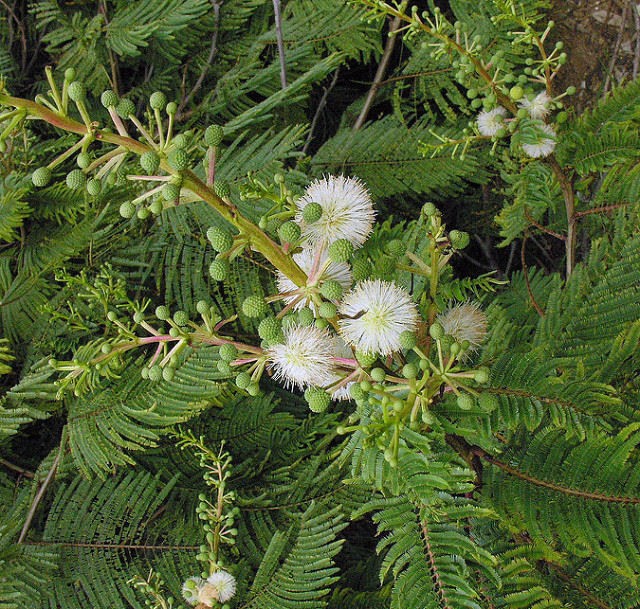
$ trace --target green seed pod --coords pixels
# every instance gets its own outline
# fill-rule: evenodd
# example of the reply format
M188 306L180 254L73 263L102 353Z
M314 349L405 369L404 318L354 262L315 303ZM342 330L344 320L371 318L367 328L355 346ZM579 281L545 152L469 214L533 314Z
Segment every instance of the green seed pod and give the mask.
M102 189L102 184L101 180L96 178L91 178L93 179L88 180L86 186L87 191L89 195L94 196L98 196Z
M158 319L162 321L167 320L171 317L170 309L167 306L163 305L159 305L155 310L155 315Z
M232 361L237 358L238 354L238 350L235 345L229 343L225 343L220 346L219 351L219 355L221 359L227 362Z
M230 264L226 258L217 258L209 265L209 273L212 278L216 281L224 281L228 276L230 269Z
M66 183L69 189L74 190L79 190L85 187L86 181L86 177L84 173L79 169L75 169L68 173L66 177Z
M180 187L175 184L169 182L163 186L161 193L163 197L166 201L174 201L179 197L180 193Z
M233 236L226 230L217 226L213 226L208 229L206 235L214 250L221 253L228 252L233 246Z
M150 107L155 110L161 110L165 108L166 104L166 97L164 93L159 91L157 91L150 95L149 103Z
M316 222L321 218L323 210L322 206L318 203L314 202L309 202L304 208L302 212L302 217L305 222L309 224Z
M223 128L219 125L211 125L206 128L204 135L205 142L207 146L211 147L215 147L220 145L223 139L224 133Z
M248 372L244 371L237 375L235 380L236 386L242 389L246 389L251 382L251 376Z
M177 171L182 171L188 168L189 162L189 158L187 153L183 149L179 148L175 148L171 150L168 156L168 161L171 167Z
M348 262L353 254L354 248L352 243L346 239L338 239L329 245L328 251L328 255L331 261L338 263L343 262Z
M84 85L81 81L76 80L70 83L67 90L69 98L75 102L80 102L84 100L86 96L86 89Z
M51 179L52 173L50 169L46 167L40 167L33 172L32 177L32 183L37 187L44 187L49 183Z
M81 152L76 159L76 163L80 169L86 169L91 163L91 155L87 152Z
M331 401L331 395L321 388L317 387L309 387L304 391L304 396L312 412L321 413L327 409Z
M254 318L263 316L267 314L269 309L262 296L252 295L245 299L242 304L242 311L247 317Z
M308 326L312 325L315 320L315 316L312 310L308 307L303 307L297 311L298 321L302 326Z
M118 105L119 101L118 95L112 90L105 90L101 95L101 104L106 108L115 107Z
M182 310L177 310L173 315L173 321L179 326L186 326L189 322L189 318L186 312Z
M158 154L154 151L147 151L141 155L139 161L141 166L143 170L149 174L155 174L158 169L160 165L160 158Z
M217 196L223 199L229 198L231 191L230 186L228 182L224 180L215 180L214 185L214 191Z
M123 218L128 219L132 218L136 213L136 206L130 201L125 201L120 205L119 212Z
M116 111L118 115L122 118L127 119L131 115L135 114L135 104L131 100L124 98L119 101L116 107Z
M300 226L296 223L292 221L289 221L284 223L279 227L278 232L279 237L282 243L294 243L300 238L301 232Z
M320 288L320 292L325 299L333 301L334 300L338 300L342 297L343 293L343 288L341 284L337 281L333 280L328 280L323 282Z

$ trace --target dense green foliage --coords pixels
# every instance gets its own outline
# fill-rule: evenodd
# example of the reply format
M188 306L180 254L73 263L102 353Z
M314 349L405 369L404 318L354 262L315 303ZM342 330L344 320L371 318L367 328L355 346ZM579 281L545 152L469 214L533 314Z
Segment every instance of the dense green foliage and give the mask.
M187 578L227 569L238 583L235 597L212 606L277 609L368 609L603 608L630 609L640 604L640 391L639 82L618 88L581 116L573 113L569 93L552 88L565 59L546 20L546 0L460 0L390 3L374 0L216 1L212 0L40 0L0 5L0 498L0 609L187 607L181 588ZM300 237L294 206L311 180L338 173L362 178L377 204L380 220L362 249L342 243L328 254L349 261L355 280L393 281L410 293L422 318L413 343L367 362L367 354L348 353L358 384L348 400L330 402L326 392L282 388L270 365L237 374L255 353L280 343L282 303L263 299L277 293L274 266L299 286L291 252ZM479 338L475 352L447 337L438 321L451 304L471 302ZM331 325L339 312L342 287L323 282L321 305L297 313L296 324ZM490 134L477 118L498 108L505 110ZM544 90L540 117L529 107Z

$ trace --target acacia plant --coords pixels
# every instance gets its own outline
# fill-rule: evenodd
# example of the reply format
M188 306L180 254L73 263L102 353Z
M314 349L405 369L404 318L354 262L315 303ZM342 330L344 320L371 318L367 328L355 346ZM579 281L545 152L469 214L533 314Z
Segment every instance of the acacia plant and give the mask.
M0 57L0 204L0 312L1 316L0 491L6 509L0 517L0 607L306 608L632 608L640 602L639 392L640 288L638 83L630 81L580 116L567 104L576 87L556 87L567 57L540 0L451 0L447 3L316 0L218 2L206 0L95 1L77 4L40 0L23 13L16 2L0 26L8 51ZM348 85L370 70L373 83L369 91ZM489 272L474 274L463 262L488 260ZM30 44L41 53L29 64L23 49Z

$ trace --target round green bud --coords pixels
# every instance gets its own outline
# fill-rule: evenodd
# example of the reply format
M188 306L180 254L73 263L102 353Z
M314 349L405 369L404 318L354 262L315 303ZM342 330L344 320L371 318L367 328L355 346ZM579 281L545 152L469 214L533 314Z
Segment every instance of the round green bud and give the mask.
M491 412L495 410L499 407L499 400L497 396L493 394L484 392L478 398L478 404L481 409L486 412Z
M467 96L469 99L473 99L477 97L478 95L478 90L474 88L472 88L467 90Z
M449 352L452 356L456 356L460 353L461 349L461 345L457 342L453 342L450 346L449 348Z
M323 282L320 288L320 291L323 297L328 300L338 300L342 297L343 293L343 288L341 284L337 281L333 280L328 280Z
M490 370L486 367L481 367L474 372L474 380L480 384L484 384L488 382L490 377Z
M373 387L371 383L367 380L364 380L359 383L359 386L363 392L368 393L373 389Z
M157 92L152 93L149 100L149 104L152 109L157 110L161 110L165 108L166 104L166 97L164 93L159 91L155 91Z
M453 248L457 250L461 250L468 246L470 239L469 234L463 231L455 230L455 229L449 232L449 239L451 244Z
M228 276L230 270L230 266L229 262L226 258L222 258L218 257L212 261L209 267L209 273L212 278L216 281L224 281Z
M366 399L366 393L362 389L358 383L352 383L349 387L349 393L352 399L359 401Z
M86 89L84 85L81 81L76 80L70 83L67 90L69 98L75 102L79 102L84 100L86 96Z
M68 173L66 177L66 183L69 189L74 190L79 190L85 187L86 181L86 177L82 170L76 169Z
M236 346L229 343L225 343L220 346L219 350L219 354L221 359L228 362L232 361L236 358L238 354L238 350Z
M158 319L162 321L167 320L171 317L170 309L167 306L163 305L159 305L155 310L155 315Z
M437 207L431 202L426 202L423 206L421 211L423 215L427 216L425 217L430 217L438 213Z
M329 245L328 250L328 255L330 260L337 263L348 262L353 254L354 248L353 244L346 239L338 239Z
M212 226L207 231L206 235L214 250L221 253L225 253L231 249L233 245L233 236L226 230L217 226Z
M224 133L223 128L219 125L211 125L206 128L204 135L205 142L207 146L211 147L215 147L220 145L223 139Z
M457 403L458 407L462 410L470 410L474 407L475 401L472 395L465 393L461 393L457 398Z
M228 182L224 180L214 180L214 191L217 196L223 199L229 198L231 191L230 186Z
M220 373L227 375L231 374L231 367L228 362L223 360L219 360L216 365L217 368Z
M337 316L337 309L336 305L331 302L322 302L318 309L318 314L319 312L320 317L327 319L331 319Z
M362 367L366 368L370 366L376 362L378 358L377 354L373 353L369 353L357 350L356 349L355 355L357 360Z
M516 114L517 118L522 119L524 119L528 117L528 111L524 108L520 108L517 112Z
M76 159L76 163L80 169L86 169L91 163L91 155L87 152L81 152Z
M318 387L309 387L304 391L304 396L309 406L310 410L316 413L321 413L326 411L331 401L331 395L324 390Z
M196 304L196 308L197 312L201 315L205 315L210 313L210 304L208 301L204 300L199 300Z
M122 118L126 119L131 115L135 114L135 105L130 99L122 98L118 103L116 107L116 113Z
M565 111L560 111L556 116L556 123L560 125L566 122L568 118L568 113Z
M390 241L386 244L385 249L389 255L395 258L401 258L406 253L407 247L400 239L395 239Z
M384 382L384 381L386 377L386 373L383 368L378 367L374 368L370 371L371 378L376 382L380 383Z
M126 219L132 218L136 213L136 206L130 201L125 201L120 205L119 212L122 217Z
M282 324L280 320L273 316L270 316L262 319L258 327L258 336L262 339L272 343L277 342L282 339Z
M172 101L167 104L166 109L166 113L171 116L176 114L178 109L177 103Z
M98 196L102 189L102 184L101 180L96 178L92 178L87 181L86 188L89 195L94 196Z
M259 395L260 393L260 388L258 383L252 381L246 388L247 393L251 396L254 397ZM229 543L228 540L227 543Z
M32 183L37 187L43 187L47 185L51 179L52 175L51 170L47 167L40 167L33 172L32 177Z
M160 158L158 154L154 151L147 151L141 155L139 161L141 166L143 170L149 174L155 174L158 169L160 165Z
M305 222L309 224L316 222L321 218L323 212L323 208L319 203L315 202L311 202L306 205L302 211L302 217Z
M177 310L173 315L173 321L179 326L185 326L189 323L189 318L186 312L182 310Z
M162 370L162 376L165 381L172 381L175 376L176 371L175 368L169 366L165 366Z
M570 96L574 95L576 93L576 89L577 90L575 86L569 86L566 90L566 94Z
M187 148L189 142L186 134L178 134L173 137L172 142L174 149L179 149L183 150Z
M308 326L312 325L315 319L315 316L312 310L308 307L304 307L299 309L297 313L298 321L300 325L304 326Z
M148 208L151 213L156 216L161 214L164 208L162 201L160 199L156 199L150 204L149 204Z
M412 363L408 363L403 366L402 371L403 376L407 379L414 379L418 376L419 372L419 367Z
M521 100L524 95L524 89L519 85L514 85L509 91L509 96L515 101Z
M168 157L168 161L171 167L177 171L182 171L188 168L189 162L189 158L187 153L183 149L179 148L175 148L170 151Z
M146 366L141 369L141 375L142 379L147 380L149 379L149 370Z
M292 221L287 221L280 226L278 230L278 235L282 243L293 243L297 241L300 237L301 233L301 229L299 225Z
M371 277L372 270L372 266L369 260L365 257L358 257L352 261L352 272L353 280L357 282L365 280Z
M149 209L145 207L141 207L137 209L136 215L138 219L143 220L144 220L150 217L151 213Z
M323 329L327 328L331 325L330 324L328 320L321 317L317 317L319 318L316 318L314 324L316 328Z
M105 108L116 107L119 102L118 95L112 90L105 90L101 95L101 103Z
M236 386L241 389L246 389L250 385L251 381L251 376L248 372L244 371L238 374L235 380Z
M162 378L162 369L157 365L153 365L149 370L149 375L148 377L150 381L156 382L161 380Z
M242 304L242 311L247 317L254 318L260 317L265 315L268 313L269 309L262 296L257 295L253 295L246 298L245 299Z
M399 340L400 344L403 349L407 350L411 350L416 346L417 342L417 337L415 333L408 330L406 330L400 333Z
M566 64L568 57L566 53L564 52L562 52L558 57L558 63L559 65L563 65Z
M444 328L439 322L435 321L429 328L429 333L431 337L435 340L441 340L444 335Z
M73 67L66 69L64 73L64 80L69 83L75 80L76 76L76 71Z
M284 329L289 328L298 324L297 314L293 313L289 313L284 316L281 319L282 326Z
M177 185L169 182L163 186L161 193L163 197L166 201L174 201L179 197L180 193L180 187Z
M483 106L483 100L480 98L476 98L471 101L471 105L470 103L472 109L476 110Z

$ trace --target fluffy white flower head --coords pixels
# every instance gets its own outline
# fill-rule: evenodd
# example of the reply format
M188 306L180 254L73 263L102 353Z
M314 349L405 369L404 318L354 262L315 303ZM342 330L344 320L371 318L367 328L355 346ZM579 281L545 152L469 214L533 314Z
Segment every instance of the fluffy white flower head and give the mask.
M229 600L235 595L236 589L236 580L231 574L223 570L219 570L208 577L198 589L198 601L203 604L209 607L213 606L214 601L224 603Z
M275 380L282 380L287 388L294 386L301 389L311 385L318 386L326 386L334 380L335 371L332 360L333 350L333 340L326 330L311 326L299 326L295 325L284 329L284 342L273 346L267 351L271 361Z
M351 286L352 280L351 270L347 263L337 263L328 261L328 254L326 250L321 250L318 267L322 270L319 277L314 277L314 284L324 281L331 280L338 281L345 291ZM316 255L316 251L309 249L303 249L302 251L293 255L293 259L304 272L308 275L311 273ZM279 271L277 275L277 285L279 293L282 294L299 290L298 286L281 272ZM296 310L308 305L315 310L315 305L306 298L300 300L294 307ZM284 298L285 303L290 303L298 297L298 293Z
M491 137L497 134L500 129L504 128L504 118L507 114L507 110L503 106L499 106L492 110L480 112L477 117L477 127L481 135Z
M531 118L542 120L546 118L550 111L551 97L544 90L531 99L525 97L518 102L518 106L527 110Z
M302 236L311 245L319 243L327 245L339 239L347 239L356 247L362 246L372 230L375 217L375 213L369 192L363 183L357 178L350 178L341 175L337 176L328 176L314 181L307 188L304 195L296 202L298 209L296 220L302 227ZM322 208L322 215L318 221L308 224L303 221L302 211L311 202L318 203Z
M199 601L199 590L205 583L201 577L195 576L189 578L182 584L182 595L186 602L191 605L196 605Z
M532 158L539 158L549 156L554 150L556 146L555 132L550 125L543 124L538 128L549 136L549 137L542 136L539 141L533 144L522 144L522 148L525 153L528 156Z
M467 341L471 344L469 352L473 352L482 343L487 332L487 318L484 312L480 308L478 304L470 302L465 302L450 306L436 317L436 321L440 323L443 328L445 333L451 336L459 343Z
M346 318L339 321L340 332L345 341L363 352L387 355L401 349L400 336L404 330L414 330L418 321L417 308L406 291L392 282L379 280L366 280L361 282L345 296L339 310Z

